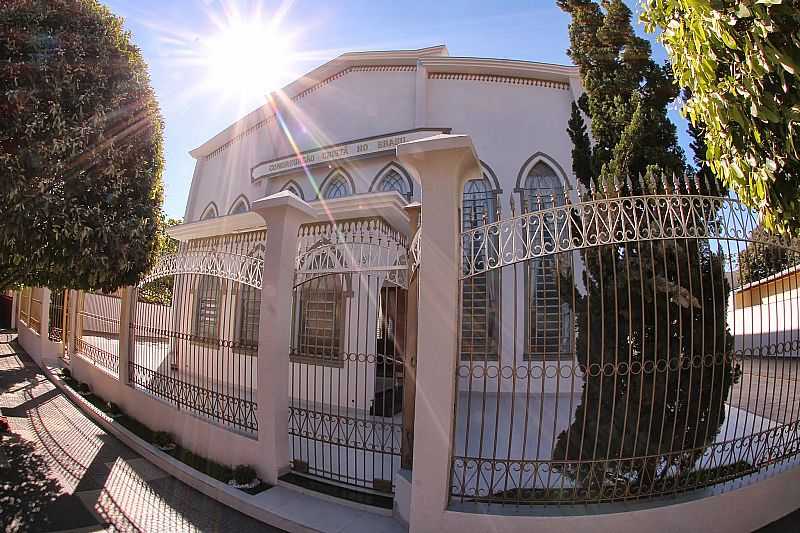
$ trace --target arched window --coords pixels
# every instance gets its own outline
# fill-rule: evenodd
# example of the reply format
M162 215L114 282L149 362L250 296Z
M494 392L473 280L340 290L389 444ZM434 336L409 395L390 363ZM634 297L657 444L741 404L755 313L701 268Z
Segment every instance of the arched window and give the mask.
M557 205L563 205L565 201L565 194L564 185L552 167L543 161L538 161L530 170L524 182L523 195L522 199L524 212L530 212L548 208Z
M250 211L249 203L244 195L241 195L234 203L229 211L229 214L232 215L244 213Z
M378 173L369 191L382 192L387 192L396 191L410 200L413 194L413 185L407 173L395 163L389 163Z
M205 209L199 220L206 220L218 217L218 211L216 205L212 201Z
M293 180L286 183L281 190L284 191L288 191L292 193L300 199L304 199L304 197L301 187Z
M352 194L349 184L343 177L336 177L327 184L322 196L326 199L334 199L346 197Z
M468 361L486 361L497 360L499 345L499 291L500 287L499 270L493 270L468 277L462 284L461 359ZM473 229L497 221L497 193L488 177L484 174L483 178L466 181L464 186L462 202L462 230ZM485 244L480 242L463 243L465 251ZM477 234L473 239L484 239L483 234Z
M404 177L400 175L400 173L394 170L392 170L384 176L379 187L380 192L385 192L396 191L406 196L410 191L408 189L408 184Z
M560 276L571 276L573 256L570 252L547 255L528 261L525 278L527 310L525 314L526 330L525 359L533 360L571 359L573 355L572 351L572 317L569 304L562 301L560 294ZM524 182L521 201L524 212L533 212L558 206L565 205L566 195L564 184L552 166L540 160L530 168ZM561 222L559 217L544 217L534 231L541 232L541 235L534 235L533 240L537 242L550 241L559 233Z

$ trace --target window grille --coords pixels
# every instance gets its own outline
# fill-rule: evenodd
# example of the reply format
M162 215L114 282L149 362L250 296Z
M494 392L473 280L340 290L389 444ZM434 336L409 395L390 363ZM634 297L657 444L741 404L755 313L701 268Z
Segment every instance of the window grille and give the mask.
M398 172L396 170L392 170L385 174L381 181L379 189L382 192L387 192L396 191L407 197L410 193L407 180Z
M324 196L325 199L335 199L350 196L352 192L349 184L345 178L340 176L331 179L329 184L325 187Z
M298 331L299 335L296 356L320 359L324 361L340 361L341 357L344 293L342 287L343 280L342 275L334 274L324 276L308 282L299 288L299 324Z
M241 285L239 298L238 321L238 342L240 347L247 350L256 351L258 345L261 293L261 291L249 285Z
M529 260L526 272L526 340L525 357L530 360L568 359L572 357L570 326L571 320L569 307L560 297L560 272L572 272L572 256L568 254L553 254L547 256ZM565 188L552 168L543 162L538 162L531 170L526 179L522 199L523 209L528 213L565 205ZM533 230L541 235L533 235L534 240L542 239L543 243L551 243L558 229L556 220L543 217L541 225Z
M201 276L196 293L195 318L195 325L194 332L195 336L205 340L216 340L219 336L219 324L221 285L221 279L210 276Z
M499 273L497 270L483 273L464 280L462 291L461 355L462 360L497 360L498 349ZM486 178L467 181L464 188L462 211L462 230L468 230L495 221L497 216L496 195ZM465 255L471 247L480 246L480 242L463 243Z

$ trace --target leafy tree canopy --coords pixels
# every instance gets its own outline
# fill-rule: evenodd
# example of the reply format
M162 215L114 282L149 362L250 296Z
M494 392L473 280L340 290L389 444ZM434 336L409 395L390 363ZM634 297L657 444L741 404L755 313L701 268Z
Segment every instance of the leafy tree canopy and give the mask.
M708 160L716 175L734 189L742 200L761 214L766 227L780 231L800 232L800 97L800 4L795 0L642 0L643 10L642 18L650 31L661 27L660 40L667 48L675 75L680 84L691 89L693 97L687 102L686 111L692 123L703 123L706 130Z
M4 218L0 230L0 289L19 285L100 289L110 292L123 285L136 283L154 260L162 199L162 121L143 58L120 20L94 0L10 0L0 10L0 130L0 212Z

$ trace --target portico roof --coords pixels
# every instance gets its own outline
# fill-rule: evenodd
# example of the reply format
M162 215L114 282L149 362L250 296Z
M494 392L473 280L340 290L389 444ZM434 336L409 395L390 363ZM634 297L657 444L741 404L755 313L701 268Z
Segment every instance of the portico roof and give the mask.
M344 220L358 218L381 217L393 228L405 234L409 232L409 219L405 209L407 199L396 191L372 193L358 194L336 199L311 201L307 204L316 212L315 221L320 222L334 220ZM219 217L182 224L171 227L167 231L170 236L180 241L203 238L234 233L240 233L264 229L265 225L263 218L254 211L238 214Z

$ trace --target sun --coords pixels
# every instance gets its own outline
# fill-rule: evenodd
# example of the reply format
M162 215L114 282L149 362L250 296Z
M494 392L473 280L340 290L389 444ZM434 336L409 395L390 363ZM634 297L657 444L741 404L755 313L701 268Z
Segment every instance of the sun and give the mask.
M237 18L228 21L220 31L205 42L209 81L211 85L230 93L265 95L278 88L280 84L286 81L291 59L291 44L286 36L282 34L274 23L262 20L245 21Z

